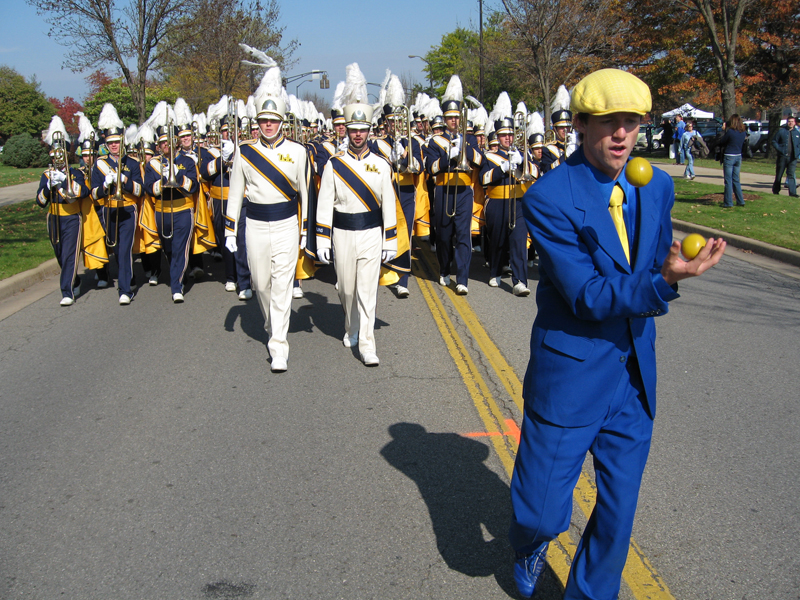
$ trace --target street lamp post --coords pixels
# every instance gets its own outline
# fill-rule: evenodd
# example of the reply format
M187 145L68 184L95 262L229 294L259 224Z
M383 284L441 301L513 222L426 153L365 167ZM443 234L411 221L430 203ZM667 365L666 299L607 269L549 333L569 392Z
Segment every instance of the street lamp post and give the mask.
M430 62L421 56L417 55L408 55L409 58L418 58L424 62L425 62L428 68L429 84L429 93L433 96L433 87L432 74L432 70Z

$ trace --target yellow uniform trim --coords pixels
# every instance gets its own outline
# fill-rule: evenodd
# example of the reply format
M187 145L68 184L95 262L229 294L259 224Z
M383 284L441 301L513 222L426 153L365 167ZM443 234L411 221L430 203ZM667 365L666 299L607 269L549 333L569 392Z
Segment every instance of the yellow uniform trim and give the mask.
M441 173L436 176L436 186L451 185L471 186L473 182L471 173L459 172L455 172L451 173Z

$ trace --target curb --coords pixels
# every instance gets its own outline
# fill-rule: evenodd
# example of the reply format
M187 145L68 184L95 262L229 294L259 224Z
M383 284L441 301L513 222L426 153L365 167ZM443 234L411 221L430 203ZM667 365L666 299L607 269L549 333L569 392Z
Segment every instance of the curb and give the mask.
M25 290L33 285L51 277L60 274L61 270L56 259L53 258L32 269L22 272L0 281L0 301L6 300L17 293Z
M707 237L723 237L730 246L740 249L745 250L795 266L800 268L800 252L768 244L764 242L699 225L678 220L672 219L673 228L688 233L697 233Z

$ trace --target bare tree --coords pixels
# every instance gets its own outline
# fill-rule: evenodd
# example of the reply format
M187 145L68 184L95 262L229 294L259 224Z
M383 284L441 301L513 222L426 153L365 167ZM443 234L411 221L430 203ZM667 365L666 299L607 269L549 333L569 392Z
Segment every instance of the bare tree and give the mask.
M204 104L214 102L225 94L243 98L254 92L259 84L264 70L243 65L241 61L246 58L251 59L238 44L243 43L267 53L284 69L291 65L291 56L298 43L294 39L282 46L284 28L279 26L280 10L277 0L197 0L195 10L180 21L181 26L168 34L169 49L162 54L162 73L172 86L196 109L202 109Z
M613 55L614 44L618 43L624 33L618 13L618 3L613 0L501 0L508 18L507 25L511 36L517 40L520 51L517 60L520 69L530 75L536 82L542 94L545 123L549 123L551 98L558 85L570 82L575 77L589 71L602 60L610 60Z
M117 65L130 89L141 123L146 118L145 91L148 75L160 59L163 53L169 50L165 41L167 32L176 27L180 17L193 10L196 0L26 0L51 26L50 35L59 42L74 49L66 55L65 65L76 72L112 64Z

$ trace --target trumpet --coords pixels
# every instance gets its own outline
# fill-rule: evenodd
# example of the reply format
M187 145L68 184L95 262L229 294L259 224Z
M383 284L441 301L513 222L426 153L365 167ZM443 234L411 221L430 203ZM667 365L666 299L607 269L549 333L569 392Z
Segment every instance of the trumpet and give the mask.
M513 117L514 126L513 137L513 146L522 153L523 159L523 171L519 181L528 182L532 181L536 178L531 174L530 167L530 163L528 159L528 142L526 133L527 123L527 113L522 111L516 111Z
M285 127L286 126L288 130L288 137L294 141L300 143L300 138L298 130L298 119L294 113L288 112L286 115Z
M218 120L215 119L210 122L209 126L209 130L207 134L207 143L209 148L221 148L221 137L219 129L220 125Z
M557 138L554 129L549 129L545 132L544 141L544 145L550 145L556 143Z
M65 140L62 132L57 131L53 133L54 149L54 154L53 161L55 169L65 169L66 175L66 190L64 190L64 197L69 201L74 201L77 197L73 190L73 183L69 165L68 154Z

